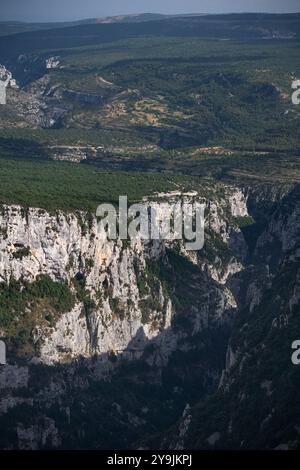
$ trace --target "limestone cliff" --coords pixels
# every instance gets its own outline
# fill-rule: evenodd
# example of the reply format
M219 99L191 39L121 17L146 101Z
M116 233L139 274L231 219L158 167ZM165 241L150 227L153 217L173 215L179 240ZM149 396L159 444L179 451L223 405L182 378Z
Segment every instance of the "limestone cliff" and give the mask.
M228 282L232 275L242 270L247 250L243 235L236 222L238 217L248 217L246 201L239 190L228 187L215 201L205 201L210 208L206 215L207 247L198 253L186 252L183 244L167 244L162 241L144 242L139 239L129 242L103 239L97 231L97 217L81 212L68 214L58 211L53 215L42 209L25 209L19 206L2 206L0 217L0 280L4 292L14 286L17 295L25 296L24 310L15 312L15 320L1 324L1 335L8 343L8 365L0 370L1 396L1 415L8 416L23 406L27 407L29 415L17 430L15 446L22 448L43 448L50 438L51 447L62 446L62 430L47 409L58 405L65 415L71 404L66 390L71 386L72 393L88 393L90 381L113 380L127 364L144 364L154 383L162 384L164 369L182 368L173 361L177 355L195 354L209 342L208 349L214 348L207 337L214 331L220 336L220 348L225 347L227 332L237 310L235 295ZM204 394L218 383L223 366L222 359L216 361L212 353L211 358L205 359L199 369L199 378ZM47 292L55 292L56 286L64 286L59 296L66 296L64 307L60 309L49 299ZM28 345L18 343L24 329L29 332ZM46 376L38 386L35 378L41 369ZM135 420L137 429L144 425L133 412L129 420ZM36 295L35 302L27 301L26 294L28 290ZM32 414L38 405L39 424ZM170 195L159 195L158 199L170 199ZM78 375L78 369L84 365L84 372ZM189 198L197 199L197 193Z

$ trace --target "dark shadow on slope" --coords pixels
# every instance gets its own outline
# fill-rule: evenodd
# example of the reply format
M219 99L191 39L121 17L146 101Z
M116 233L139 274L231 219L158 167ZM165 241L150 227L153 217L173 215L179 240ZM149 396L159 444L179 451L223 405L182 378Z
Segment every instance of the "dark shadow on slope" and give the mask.
M35 158L44 160L49 159L49 154L47 148L41 144L34 140L26 139L20 139L6 138L0 137L0 149L2 158L6 156L10 159L17 158L15 159L26 158Z
M181 302L177 300L177 313L172 321L172 326L163 330L154 338L148 340L142 328L138 330L124 351L116 351L95 356L90 359L81 358L68 364L54 366L30 365L28 388L2 389L3 395L12 396L16 406L0 417L0 448L18 447L17 426L30 432L30 428L38 437L37 448L54 448L56 443L54 424L61 439L58 447L72 449L132 449L141 438L165 431L179 419L187 403L193 404L206 397L216 389L223 369L230 330L230 321L215 318L212 304L207 311L204 304L209 290L212 297L217 286L212 280L209 284L205 274L187 260L179 265L174 254L172 264L177 273L178 282L174 284L175 293L181 297L185 295ZM148 271L161 279L167 290L172 274L162 268L159 272L156 266L149 266ZM195 331L197 311L202 303L207 315L202 326L198 325L199 331ZM187 282L190 286L191 296L186 289ZM48 432L48 438L43 438Z

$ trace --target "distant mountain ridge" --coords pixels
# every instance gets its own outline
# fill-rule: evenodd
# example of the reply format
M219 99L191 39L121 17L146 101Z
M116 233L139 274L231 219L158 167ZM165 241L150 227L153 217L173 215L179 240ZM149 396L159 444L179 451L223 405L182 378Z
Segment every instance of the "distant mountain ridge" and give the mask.
M287 19L293 17L299 20L300 13L289 14L249 13L212 14L203 13L183 14L169 14L171 15L156 13L141 13L139 14L132 14L101 17L89 18L80 20L72 21L42 22L1 21L0 22L0 36L43 30L48 30L60 28L73 27L86 25L119 24L123 24L153 22L163 20L177 20L181 18L185 19L189 19L202 17L211 20L216 19L233 20L237 21L244 20L256 21L269 20L276 20L280 17Z
M148 14L130 17L118 17L118 21L107 19L89 19L73 23L52 23L37 25L15 23L15 31L9 23L2 23L0 37L0 52L3 64L8 67L12 67L11 59L15 60L19 55L48 50L54 51L67 47L81 47L95 45L132 38L153 37L196 37L200 38L241 40L274 39L299 39L300 27L300 13L294 14L253 14L208 15L161 17L164 19L154 20Z
M61 28L91 24L104 24L127 23L137 23L151 21L161 20L173 17L178 15L168 15L152 13L143 13L139 14L122 15L102 17L90 18L75 21L41 22L5 21L0 21L0 36L15 34L23 32ZM183 14L178 16L184 16Z
M120 15L96 18L95 21L97 23L104 24L117 23L121 23L125 22L126 23L137 22L152 21L169 18L170 17L175 16L173 15L167 15L155 13L143 13L141 14Z

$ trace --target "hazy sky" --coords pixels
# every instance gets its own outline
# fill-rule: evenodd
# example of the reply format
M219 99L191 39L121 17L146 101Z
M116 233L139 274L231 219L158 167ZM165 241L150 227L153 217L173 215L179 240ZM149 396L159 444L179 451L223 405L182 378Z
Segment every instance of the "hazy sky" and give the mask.
M153 12L164 13L218 13L252 11L275 12L295 12L300 11L300 0L0 0L0 17L2 21L7 20L36 21L50 21L69 20L114 15L130 13Z

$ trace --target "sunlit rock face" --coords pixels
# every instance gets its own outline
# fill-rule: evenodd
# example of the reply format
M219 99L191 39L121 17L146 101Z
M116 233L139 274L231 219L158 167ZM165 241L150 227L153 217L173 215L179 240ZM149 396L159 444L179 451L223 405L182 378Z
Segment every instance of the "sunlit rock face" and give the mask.
M42 331L37 327L35 335L41 343L39 360L46 363L53 363L81 356L85 357L112 352L118 355L126 351L127 346L138 334L139 342L136 355L143 350L143 344L161 334L162 330L172 337L162 356L177 345L172 330L172 318L176 310L169 296L162 287L162 283L158 280L155 308L150 307L146 320L140 307L144 294L139 287L139 279L147 268L147 260L165 260L167 264L166 246L163 241L144 242L139 238L125 245L121 240L111 240L103 239L98 232L96 218L83 213L67 214L59 211L53 215L44 210L31 208L26 210L18 206L3 206L0 218L1 236L0 281L7 284L13 279L32 282L41 275L46 275L56 281L65 282L74 290L73 279L82 278L91 301L91 306L85 308L82 302L78 301L72 311L61 316L55 326ZM210 282L210 277L220 282L219 292L216 287L215 311L216 316L221 318L226 308L236 308L234 296L224 285L228 277L242 269L242 260L232 256L222 268L222 276L205 258L195 257L195 253L185 252L182 246L183 255L190 256L193 263L208 271L206 282ZM241 232L236 228L231 228L224 216L222 205L224 201L216 201L211 206L210 223L212 230L221 235L225 243L229 243L232 236L243 238ZM229 205L232 214L248 215L245 202L240 191L231 193ZM195 317L195 325L202 322ZM203 305L203 312L208 308Z
M3 398L0 409L3 416L18 406L26 406L32 409L39 403L42 408L50 401L55 407L59 402L63 413L68 413L68 387L81 393L89 387L90 380L110 380L124 364L141 363L151 371L152 379L160 383L162 371L168 368L174 354L186 354L202 346L197 337L207 330L227 331L238 310L235 291L230 285L230 279L243 271L247 247L241 231L235 223L237 217L248 216L245 199L240 191L228 187L221 198L212 201L204 200L195 193L185 194L157 195L156 200L175 202L183 198L185 202L202 202L212 209L205 214L205 238L209 247L197 252L186 251L185 242L143 241L139 236L132 241L107 240L98 230L96 217L83 212L67 213L60 211L52 213L36 208L25 209L19 206L2 206L0 213L0 283L5 287L16 281L24 285L33 283L44 275L56 283L64 284L74 296L74 305L69 311L58 314L53 322L37 321L30 333L35 352L20 353L8 352L8 368L0 369L0 382ZM55 420L45 410L38 423L33 419L30 426L18 425L16 447L21 448L43 448L49 441L51 447L60 447L62 434ZM222 361L216 365L210 352L209 357L201 366L204 388L218 383L222 370ZM38 367L49 366L49 378L37 385ZM213 244L216 236L226 256ZM5 341L6 331L2 327L1 336ZM136 423L140 422L137 417L130 417ZM27 305L27 314L33 306ZM78 367L84 367L79 374Z

